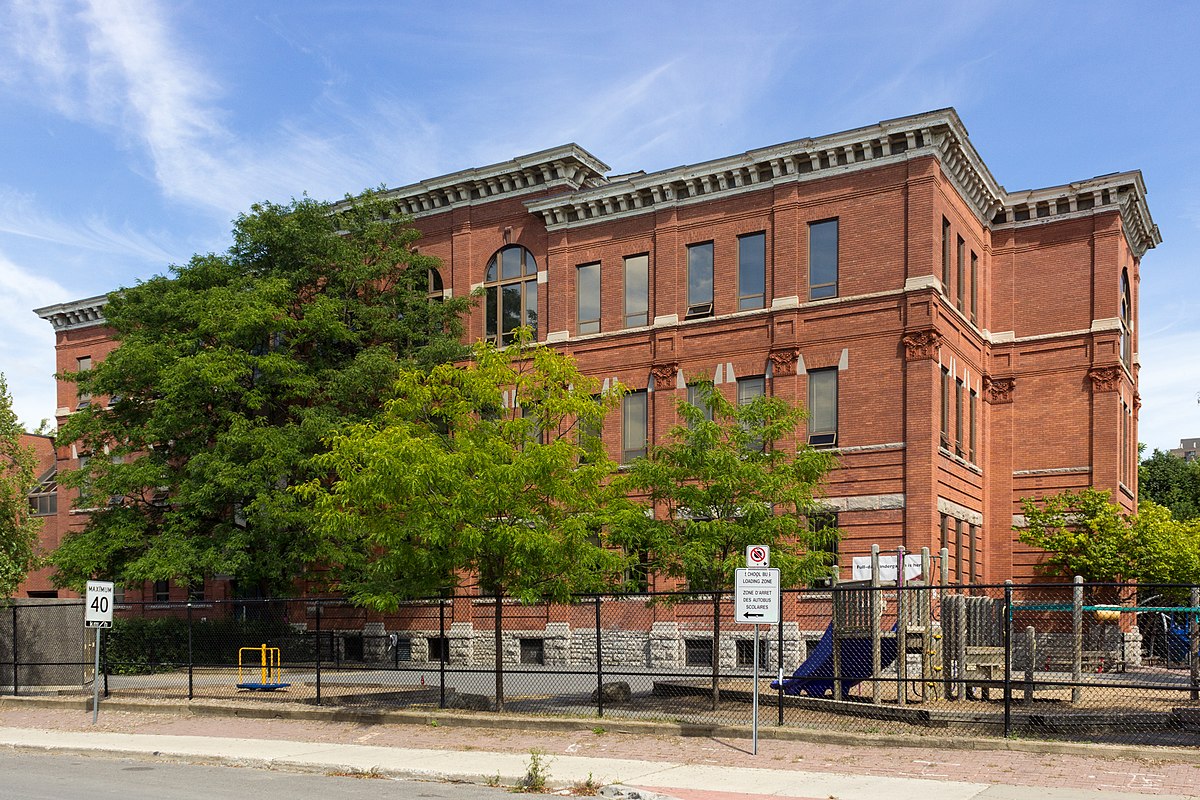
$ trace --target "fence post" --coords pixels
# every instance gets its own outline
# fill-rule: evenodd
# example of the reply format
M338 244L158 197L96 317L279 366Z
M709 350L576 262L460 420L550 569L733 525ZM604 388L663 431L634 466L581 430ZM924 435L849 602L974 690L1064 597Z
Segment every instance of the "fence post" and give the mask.
M879 560L880 550L878 544L872 544L870 556L871 562L870 599L872 642L872 703L877 707L881 701L881 693L880 676L882 672L881 631L883 609L879 569Z
M1011 737L1012 678L1012 597L1013 583L1011 579L1005 581L1004 594L1004 628L1003 632L1004 640L1004 738Z
M315 631L316 635L316 673L315 677L316 695L316 705L321 706L321 681L322 643L321 639L322 635L321 624L321 602L318 598L315 603L316 607Z
M439 640L440 644L439 665L439 708L446 709L446 665L449 655L449 644L445 632L445 597L439 597Z
M1196 610L1200 605L1200 587L1192 587L1190 593L1190 604L1192 609L1189 613L1189 652L1191 687L1191 697L1193 701L1200 700L1200 613Z
M783 673L783 652L784 648L783 623L784 594L781 590L779 597L780 602L778 612L780 622L777 627L777 723L780 727L784 724L783 687L784 678Z
M194 694L194 672L193 668L194 662L193 639L193 610L192 602L188 601L187 607L188 647L188 699L192 701Z
M1082 630L1083 588L1083 578L1078 575L1074 577L1072 616L1072 679L1071 702L1076 705L1081 699L1083 635Z
M1025 671L1025 679L1024 700L1027 705L1032 705L1034 697L1034 672L1037 658L1036 633L1034 626L1026 626L1025 631L1025 652L1027 660Z
M597 698L598 716L603 718L603 688L602 647L601 622L601 599L600 595L596 595L595 600L595 619L597 686Z
M13 691L13 695L17 696L19 692L18 670L19 668L18 643L18 611L17 606L14 602L12 606L12 651L13 665L12 669Z

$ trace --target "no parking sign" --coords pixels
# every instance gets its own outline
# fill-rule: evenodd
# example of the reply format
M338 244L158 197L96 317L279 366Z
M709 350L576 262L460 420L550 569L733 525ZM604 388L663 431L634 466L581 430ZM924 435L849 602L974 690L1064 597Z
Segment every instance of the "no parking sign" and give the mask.
M768 546L764 545L751 545L746 547L746 566L749 568L764 568L769 567L770 555Z

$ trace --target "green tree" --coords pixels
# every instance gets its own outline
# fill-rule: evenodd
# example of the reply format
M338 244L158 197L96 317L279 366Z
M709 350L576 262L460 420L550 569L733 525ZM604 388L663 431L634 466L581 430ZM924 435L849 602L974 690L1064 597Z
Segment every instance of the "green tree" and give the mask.
M1046 551L1047 555L1042 567L1044 572L1065 576L1078 575L1091 582L1137 582L1145 584L1195 583L1200 579L1200 523L1174 520L1169 510L1151 501L1142 502L1136 515L1128 515L1112 502L1110 493L1091 488L1037 499L1026 498L1022 502L1026 525L1018 529L1020 541Z
M744 405L734 405L709 384L701 384L701 407L682 401L678 407L685 422L670 431L668 442L650 449L648 457L634 461L620 485L631 494L647 497L657 513L653 519L640 515L626 517L615 540L629 552L649 552L649 569L655 574L685 580L689 590L711 592L714 636L712 652L712 703L719 704L719 681L720 592L732 589L736 568L744 566L744 548L755 543L771 547L771 565L780 569L783 586L799 586L828 575L839 532L835 529L814 530L805 519L821 511L814 498L817 487L835 463L832 453L796 444L798 424L806 417L804 411L779 398L762 397Z
M1182 458L1169 452L1156 449L1151 456L1142 461L1139 468L1139 498L1150 500L1169 509L1176 520L1190 520L1200 517L1200 461L1187 462Z
M619 393L600 395L594 381L580 374L572 359L550 348L530 345L528 329L523 329L515 344L501 350L483 342L475 347L471 364L402 372L382 418L357 425L336 438L319 462L337 481L312 480L299 492L315 503L325 533L344 542L342 588L358 603L376 609L393 610L400 600L451 589L461 581L494 599L496 709L504 705L502 617L506 597L526 602L569 600L575 592L599 589L625 566L621 554L603 546L602 532L610 516L624 501L610 483L615 467L590 431L597 430Z
M4 376L0 373L0 597L9 598L15 593L29 571L39 566L38 541L41 520L31 514L28 495L37 480L38 459L34 451L21 443L21 436L24 432L12 408L12 401Z
M387 205L369 195L335 208L304 198L285 205L261 204L235 221L232 246L223 254L197 255L186 265L110 296L104 313L119 346L92 370L62 376L77 382L81 396L95 398L64 424L59 440L90 456L84 468L63 476L63 483L80 491L79 507L92 509L85 529L68 537L53 555L59 584L77 588L94 575L130 585L146 580L176 579L185 584L213 574L233 575L241 593L282 591L327 553L312 524L311 513L288 488L318 474L313 459L328 438L346 425L375 418L402 370L458 358L464 300L432 301L428 296L429 272L438 262L412 252L417 233L402 219L388 218Z

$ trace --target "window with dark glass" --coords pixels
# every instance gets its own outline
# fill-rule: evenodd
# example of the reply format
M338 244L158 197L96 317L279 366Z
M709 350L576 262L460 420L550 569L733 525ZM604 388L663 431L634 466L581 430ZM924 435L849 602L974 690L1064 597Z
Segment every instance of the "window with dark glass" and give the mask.
M836 297L838 293L838 219L809 223L809 299L818 299Z
M961 457L964 453L964 423L965 419L964 410L964 385L962 380L958 378L955 383L955 453Z
M765 233L759 232L738 237L738 282L739 310L747 310L763 308L765 304Z
M28 497L32 516L50 516L57 513L57 483L56 479L57 471L56 467L52 467L40 476L37 484L30 493Z
M970 254L970 319L972 323L977 323L978 290L978 256L973 250Z
M738 667L754 667L754 639L736 640L736 658ZM768 666L768 638L759 638L758 643L759 656L758 661L760 667Z
M600 310L600 300L601 296L600 285L601 278L600 271L601 266L599 262L577 266L576 286L577 298L577 334L599 333L601 329Z
M625 327L636 327L649 325L649 265L648 254L626 257L624 261L624 291Z
M834 446L837 442L838 414L838 372L836 368L812 370L808 372L808 443L813 446Z
M951 410L950 403L951 381L948 369L943 367L941 371L941 383L940 446L945 449L950 449L950 416Z
M977 406L978 394L972 389L969 396L969 453L968 458L973 463L977 463Z
M441 302L445 296L445 292L442 278L438 270L434 269L429 269L427 275L427 298L436 302Z
M949 296L950 291L951 271L951 229L950 222L943 216L942 225L942 291L945 296Z
M1122 361L1128 367L1132 362L1132 308L1130 286L1127 270L1123 270L1120 279L1120 289L1119 312L1121 329L1120 336L1120 352Z
M830 554L829 577L817 579L810 584L811 588L819 588L831 586L833 582L832 575L838 574L838 566L839 540L835 532L838 527L838 517L836 512L821 512L807 515L806 526L810 534L810 542L814 551Z
M686 316L690 318L709 316L713 314L713 242L707 242L687 246L687 309Z
M536 262L531 252L519 245L510 245L497 252L488 263L485 273L485 338L499 344L509 344L513 339L517 327L526 326L532 328L533 338L537 339L537 313L538 295Z
M170 600L170 585L168 580L158 580L154 582L153 593L155 602L166 602Z
M965 289L966 285L965 274L966 265L965 260L965 241L961 236L957 238L957 295L956 306L961 313L965 310Z
M627 463L635 459L646 456L648 432L648 396L645 390L629 393L623 398L622 411L622 463Z
M90 406L91 394L79 388L77 400L77 410L81 410ZM77 372L86 372L92 370L92 358L88 356L77 358Z

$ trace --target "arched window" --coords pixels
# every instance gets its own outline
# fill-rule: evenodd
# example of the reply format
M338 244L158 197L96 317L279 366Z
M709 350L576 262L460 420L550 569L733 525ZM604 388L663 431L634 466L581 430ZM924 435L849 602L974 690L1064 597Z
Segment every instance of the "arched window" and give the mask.
M533 338L537 340L537 264L531 252L519 245L509 245L498 251L488 263L485 274L486 307L485 338L502 345L513 341L513 331L520 326L529 326L533 332Z
M445 295L443 282L438 270L434 269L428 269L427 294L428 299L438 302L442 301Z
M1121 337L1120 348L1121 358L1127 367L1131 366L1132 344L1132 307L1129 280L1127 270L1122 270L1120 285L1120 304L1119 313L1121 328Z

